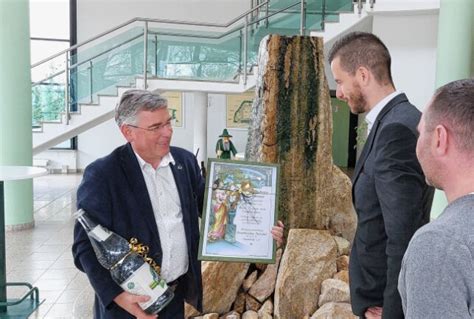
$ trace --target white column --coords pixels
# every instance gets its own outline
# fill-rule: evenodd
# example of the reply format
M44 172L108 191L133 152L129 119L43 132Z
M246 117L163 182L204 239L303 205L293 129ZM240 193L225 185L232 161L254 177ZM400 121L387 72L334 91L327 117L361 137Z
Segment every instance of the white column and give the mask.
M202 161L207 165L207 120L208 98L208 94L204 92L194 92L193 95L194 104L192 107L193 121L193 125L194 155L199 148L197 159L200 166Z

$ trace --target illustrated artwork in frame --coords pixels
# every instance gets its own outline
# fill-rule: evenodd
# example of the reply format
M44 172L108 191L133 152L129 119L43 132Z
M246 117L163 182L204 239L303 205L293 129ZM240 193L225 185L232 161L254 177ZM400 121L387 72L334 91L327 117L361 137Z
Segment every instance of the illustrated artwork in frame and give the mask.
M273 164L210 159L208 165L208 173L201 228L201 236L199 246L199 260L206 260L245 262L268 263L275 263L276 244L273 239L270 230L277 222L278 185L279 165Z

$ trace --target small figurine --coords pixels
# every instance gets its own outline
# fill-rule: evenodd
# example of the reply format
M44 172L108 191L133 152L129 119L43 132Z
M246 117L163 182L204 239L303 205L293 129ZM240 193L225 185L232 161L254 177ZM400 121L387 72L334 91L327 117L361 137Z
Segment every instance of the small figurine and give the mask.
M234 157L236 155L237 151L232 142L230 138L233 136L228 133L227 129L224 129L222 134L218 137L222 137L217 141L216 148L216 152L217 158L224 159L231 159L231 152Z

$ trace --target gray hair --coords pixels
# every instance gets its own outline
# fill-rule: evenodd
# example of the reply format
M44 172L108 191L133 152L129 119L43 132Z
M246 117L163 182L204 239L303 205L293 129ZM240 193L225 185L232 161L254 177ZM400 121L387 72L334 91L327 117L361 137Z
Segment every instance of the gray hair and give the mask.
M115 120L118 126L120 127L125 124L136 125L137 116L140 111L154 111L168 106L167 99L162 97L158 93L154 93L146 90L140 90L134 89L124 92L120 100L120 101L115 110Z

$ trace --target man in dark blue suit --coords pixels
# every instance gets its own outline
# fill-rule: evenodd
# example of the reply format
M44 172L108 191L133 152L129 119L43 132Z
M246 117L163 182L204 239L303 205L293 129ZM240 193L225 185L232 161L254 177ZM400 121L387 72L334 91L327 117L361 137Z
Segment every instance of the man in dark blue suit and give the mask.
M170 284L176 285L175 297L159 314L159 319L173 319L184 318L184 300L201 311L202 300L201 265L197 258L199 239L198 217L202 209L205 184L198 165L193 154L183 149L169 146L173 130L166 100L157 94L142 90L129 90L123 94L116 110L115 119L128 143L116 149L109 155L94 162L87 167L77 193L77 207L83 209L97 222L127 239L134 237L150 248L149 256L161 266L161 276ZM147 315L137 303L148 301L149 297L133 295L125 291L111 279L110 272L99 264L86 233L80 225L76 224L74 232L73 254L76 266L86 273L95 292L94 315L96 319L156 318L156 315ZM283 225L280 221L271 231L273 238L281 245L283 238Z
M96 221L127 239L134 237L151 248L149 254L161 267L162 276L166 281L176 283L175 296L170 304L159 314L159 318L184 318L184 299L199 310L202 306L201 266L197 259L199 236L198 217L201 211L205 184L198 165L193 154L183 149L170 146L172 132L171 117L168 112L166 100L150 92L138 90L132 90L124 93L116 110L116 121L128 143L116 149L109 155L96 161L87 167L77 194L78 208L82 208ZM73 253L76 266L86 273L95 291L94 317L115 319L128 318L153 318L157 317L145 314L137 303L148 300L148 296L136 296L125 291L113 281L108 271L99 264L84 230L77 223L74 233Z
M337 97L347 102L353 114L367 113L368 137L356 166L352 180L353 184L353 201L358 217L358 222L350 258L350 289L353 312L362 318L384 318L388 319L404 318L400 298L397 287L402 258L410 240L416 230L428 222L434 189L427 185L415 152L418 134L417 127L421 114L408 100L406 95L395 90L390 70L391 58L386 46L375 36L369 33L353 32L342 37L334 45L329 54L331 69L337 84Z

